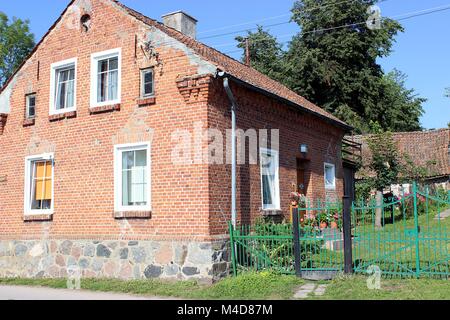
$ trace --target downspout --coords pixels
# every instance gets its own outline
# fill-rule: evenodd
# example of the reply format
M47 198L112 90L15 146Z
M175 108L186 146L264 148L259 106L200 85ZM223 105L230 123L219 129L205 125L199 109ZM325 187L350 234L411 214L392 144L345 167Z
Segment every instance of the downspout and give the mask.
M236 100L233 94L229 85L229 80L226 76L224 72L219 72L218 74L223 80L223 85L226 93L231 104L231 109L232 131L231 135L232 143L232 182L231 180L232 193L231 197L232 197L231 209L232 223L233 227L236 227L237 218L236 203L236 195L237 191L236 182L236 169L237 171L236 156L237 152L236 147L236 113L237 105Z

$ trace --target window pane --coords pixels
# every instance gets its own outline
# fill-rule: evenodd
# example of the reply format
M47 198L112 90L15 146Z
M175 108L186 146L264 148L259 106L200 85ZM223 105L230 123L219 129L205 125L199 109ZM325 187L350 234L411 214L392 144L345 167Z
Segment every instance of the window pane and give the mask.
M142 206L147 204L148 185L147 176L147 150L138 150L134 151L122 152L122 206Z
M132 171L123 171L122 174L122 205L125 206L129 206L133 204L128 200L132 198L130 196L131 190L129 186L131 185L131 176L130 172Z
M99 74L101 72L107 72L108 70L108 60L100 60L98 63L98 70Z
M56 71L56 86L55 105L55 109L58 110L74 107L74 102L75 96L74 98L75 74L75 68L73 67L71 68L61 69Z
M279 190L279 184L277 176L278 164L278 160L276 155L265 153L261 153L261 167L262 189L262 200L264 209L273 209L278 206Z
M123 152L122 155L122 169L125 170L129 170L133 168L134 164L134 151L129 151L131 152Z
M118 70L118 58L117 57L109 59L109 71L116 70Z
M140 150L135 152L136 156L136 166L140 167L142 166L146 166L147 164L147 151L145 150Z
M67 83L67 93L66 108L72 108L74 105L74 80L72 80Z
M34 107L35 105L35 100L36 100L35 96L29 96L28 98L28 102L30 103L28 103L31 108L31 106Z
M65 83L58 83L56 101L56 109L59 110L64 108L65 100Z
M326 185L329 186L334 186L334 177L335 179L334 172L334 168L331 166L326 166L325 169L325 175Z
M35 117L35 107L30 107L28 110L28 117L33 118L31 117Z
M102 102L106 101L107 83L107 73L103 73L98 75L98 87L97 102Z
M33 161L31 167L32 165L31 188L31 209L36 210L50 209L52 201L52 161Z
M145 72L144 81L146 83L151 83L153 80L153 72L151 71L147 71Z
M35 104L36 100L35 96L27 96L27 117L29 118L33 118L35 115Z
M262 177L263 189L263 204L266 205L272 205L273 203L273 197L272 188L274 177L272 176L263 175Z
M118 71L113 71L109 73L108 93L108 99L109 101L118 99L117 98L117 92L118 86L117 88L118 76Z

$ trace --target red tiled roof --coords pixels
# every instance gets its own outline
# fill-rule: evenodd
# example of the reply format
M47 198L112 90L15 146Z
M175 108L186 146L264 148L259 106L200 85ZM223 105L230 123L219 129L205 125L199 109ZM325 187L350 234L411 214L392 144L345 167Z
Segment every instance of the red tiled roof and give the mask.
M157 28L167 34L171 37L181 42L201 56L214 64L223 71L255 87L289 101L318 115L329 119L341 126L351 129L350 127L342 121L306 99L289 89L283 85L252 68L196 40L185 35L180 32L142 14L124 5L117 0L112 0L127 11L132 16L146 24Z
M397 144L400 154L407 154L416 166L424 167L429 169L429 176L426 178L433 178L437 177L450 176L450 129L442 129L438 130L418 132L393 133L393 139ZM367 143L368 135L364 136L359 136L347 137L353 141L362 144L363 170L368 177L374 175L367 169L371 158L371 153ZM360 174L359 178L363 178Z
M318 116L326 119L337 125L349 131L352 128L345 123L316 105L286 87L280 83L266 76L254 69L200 42L185 35L180 32L142 14L128 7L116 0L111 0L129 13L133 17L148 25L156 27L171 37L181 42L201 56L216 65L219 69L244 82L254 87L285 100L289 101L299 107ZM61 19L64 14L74 1L72 0L57 20L25 60L16 71L8 80L0 90L0 94L5 89L15 75L33 54L45 38L57 24Z

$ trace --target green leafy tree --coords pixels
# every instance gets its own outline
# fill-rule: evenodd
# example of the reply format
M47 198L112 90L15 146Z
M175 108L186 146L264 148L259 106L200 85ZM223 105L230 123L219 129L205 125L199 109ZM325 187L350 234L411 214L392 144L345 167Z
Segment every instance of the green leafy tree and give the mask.
M421 129L419 118L423 114L422 104L425 100L415 95L414 90L405 89L405 75L395 70L386 76L377 61L390 54L396 35L404 30L398 22L391 19L383 18L380 23L380 28L375 29L367 27L366 22L369 18L368 8L377 1L371 0L360 0L341 2L333 0L301 0L294 3L292 20L299 25L300 31L291 41L285 53L274 37L260 27L256 33L249 33L252 66L258 70L283 83L294 91L310 100L355 127L357 132L370 133L370 121L379 123L385 131L412 131ZM245 47L244 38L238 38L240 48Z
M28 55L31 51L35 44L34 40L34 36L29 29L29 20L24 21L20 19L14 18L10 21L5 13L0 12L0 88L4 83L10 77Z
M245 37L240 36L235 39L239 42L238 47L245 50L246 46L246 39L248 39L250 60L252 67L257 70L273 79L280 81L283 81L284 75L283 53L282 45L278 43L277 39L273 36L261 26L258 26L258 30L255 32L248 32L247 36ZM243 62L247 61L245 51L242 60Z
M382 211L381 207L383 202L383 190L387 187L398 182L399 173L401 172L401 165L399 158L398 148L394 140L391 132L384 131L378 123L372 123L372 131L376 132L367 138L367 143L372 155L369 166L370 170L375 173L375 177L371 179L372 186L377 192L377 208L375 214L375 226L378 228L382 228L381 219L382 221Z
M407 89L405 84L407 77L405 74L398 70L394 69L393 71L383 76L382 82L383 90L383 97L382 101L383 105L388 107L383 110L380 109L379 121L383 124L384 129L396 132L415 131L420 131L423 129L420 124L420 119L424 112L422 105L428 100L420 97L416 94L414 89Z
M293 20L301 27L301 31L293 40L289 49L288 56L290 70L288 84L296 91L363 132L370 131L366 124L371 120L384 125L381 117L386 107L383 102L383 71L376 59L390 55L395 35L403 29L399 23L390 19L382 19L380 29L370 30L366 25L369 16L366 9L376 1L370 0L360 0L349 2L338 2L331 0L323 0L319 3L314 0L302 0L295 3L293 11ZM318 8L319 4L323 7Z

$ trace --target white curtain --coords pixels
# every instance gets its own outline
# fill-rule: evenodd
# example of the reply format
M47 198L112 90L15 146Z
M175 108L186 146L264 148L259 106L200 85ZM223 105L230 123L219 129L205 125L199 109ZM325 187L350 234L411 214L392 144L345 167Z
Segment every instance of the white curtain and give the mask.
M114 71L109 72L108 92L108 99L109 101L116 100L118 95L118 85L117 87L118 81L118 71L116 70Z

